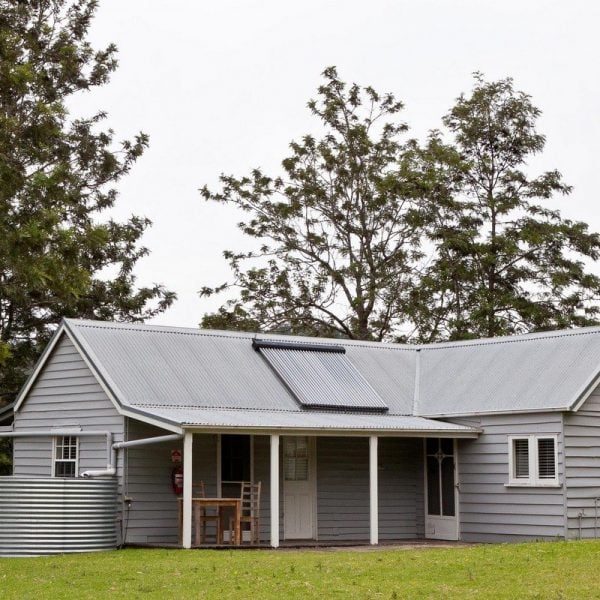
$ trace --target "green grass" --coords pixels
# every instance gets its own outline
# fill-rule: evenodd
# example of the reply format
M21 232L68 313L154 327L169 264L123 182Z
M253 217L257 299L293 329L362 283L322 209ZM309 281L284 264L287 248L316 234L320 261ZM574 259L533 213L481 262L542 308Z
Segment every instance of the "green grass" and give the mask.
M123 598L274 599L337 598L343 599L462 598L521 599L600 598L600 542L548 542L541 543L502 545L486 545L447 549L431 548L364 552L340 551L279 551L142 550L132 549L104 553L50 557L0 559L0 599Z

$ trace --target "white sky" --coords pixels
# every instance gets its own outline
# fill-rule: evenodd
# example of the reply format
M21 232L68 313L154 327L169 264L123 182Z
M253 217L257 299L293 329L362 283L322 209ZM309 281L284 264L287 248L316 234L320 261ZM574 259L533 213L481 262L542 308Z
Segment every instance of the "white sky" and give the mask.
M141 130L150 135L150 148L119 186L120 194L114 214L121 219L133 213L147 216L155 223L142 240L152 253L136 269L140 285L159 281L178 293L179 301L154 322L183 326L197 326L203 313L218 308L223 299L200 300L196 292L203 286L227 281L230 273L221 251L248 246L234 226L241 217L232 209L204 202L197 191L205 183L215 189L220 172L243 175L259 165L268 174L275 175L291 141L316 128L305 104L315 93L325 66L336 65L342 79L394 93L407 104L402 118L411 126L410 135L423 138L427 130L440 126L440 119L460 93L470 91L472 71L483 71L488 79L513 76L517 88L530 94L543 112L538 129L548 137L545 154L532 165L536 170L558 168L575 191L559 204L564 215L587 222L600 232L600 205L596 183L600 154L600 36L600 3L589 0L397 0L274 1L102 0L90 35L96 47L115 41L119 49L120 66L109 84L78 99L72 104L73 116L84 116L101 108L109 113L107 122L121 140Z

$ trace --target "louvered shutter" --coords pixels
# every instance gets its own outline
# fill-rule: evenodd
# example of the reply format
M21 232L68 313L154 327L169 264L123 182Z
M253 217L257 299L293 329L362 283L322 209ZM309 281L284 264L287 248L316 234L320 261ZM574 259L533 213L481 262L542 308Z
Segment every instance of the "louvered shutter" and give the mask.
M554 438L542 438L537 440L538 444L538 459L539 479L554 479L556 476L555 451L555 442Z
M515 478L529 478L529 440L525 439L517 439L513 440L513 445L514 474Z

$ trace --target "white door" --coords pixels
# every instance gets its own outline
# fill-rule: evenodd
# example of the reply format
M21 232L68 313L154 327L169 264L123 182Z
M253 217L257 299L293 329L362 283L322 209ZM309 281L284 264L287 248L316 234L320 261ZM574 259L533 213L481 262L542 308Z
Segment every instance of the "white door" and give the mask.
M425 462L426 484L425 511L425 537L433 539L458 540L458 530L456 474L456 449L454 440L443 438L430 438L425 441Z
M315 539L315 491L314 440L305 436L283 437L284 519L284 539Z

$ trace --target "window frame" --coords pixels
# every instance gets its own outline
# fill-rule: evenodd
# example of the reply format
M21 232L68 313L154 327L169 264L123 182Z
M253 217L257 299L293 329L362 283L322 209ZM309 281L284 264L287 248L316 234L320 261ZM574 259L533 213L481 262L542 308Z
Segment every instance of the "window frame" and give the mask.
M509 479L507 487L560 487L558 471L558 434L516 434L508 436ZM539 473L539 455L538 440L552 439L554 444L554 460L555 474L553 478L540 478ZM527 478L521 477L516 477L514 460L515 460L514 446L517 440L528 440L529 475Z
M69 434L67 435L59 435L53 437L52 456L52 477L59 478L66 478L70 479L79 477L80 440L79 436ZM75 442L75 459L66 459L57 457L57 447L65 445L58 442L66 438L74 438ZM57 475L57 463L66 463L67 462L74 463L74 476Z

